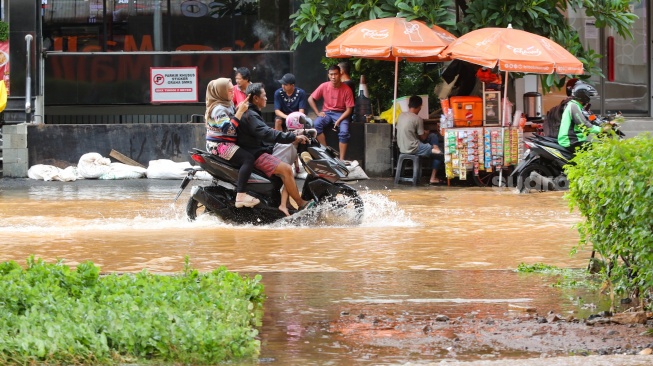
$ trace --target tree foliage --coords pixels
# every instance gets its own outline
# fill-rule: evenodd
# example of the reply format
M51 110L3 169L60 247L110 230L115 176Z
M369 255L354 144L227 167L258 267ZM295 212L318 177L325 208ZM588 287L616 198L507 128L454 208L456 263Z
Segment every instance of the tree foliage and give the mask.
M629 11L629 0L466 0L358 0L302 0L300 7L292 16L292 29L296 36L292 48L294 49L304 41L331 40L353 25L371 19L399 16L412 20L420 20L430 25L436 24L450 31L456 35L461 35L473 30L486 27L505 27L510 23L514 28L521 29L547 37L562 45L584 63L585 73L581 78L588 78L594 75L604 76L598 66L600 55L583 47L576 31L568 24L563 15L568 10L579 10L595 18L596 27L611 27L624 38L632 38L631 26L638 17ZM561 87L565 81L564 76L554 74L541 77L545 91L554 86Z
M585 220L578 225L580 236L580 247L589 244L606 263L601 273L609 285L614 294L638 295L643 299L648 297L653 289L653 196L653 165L650 160L653 155L653 138L649 135L641 135L627 140L603 139L594 142L591 149L578 152L574 160L575 164L565 167L570 183L570 189L566 196L569 202L570 207L578 209Z

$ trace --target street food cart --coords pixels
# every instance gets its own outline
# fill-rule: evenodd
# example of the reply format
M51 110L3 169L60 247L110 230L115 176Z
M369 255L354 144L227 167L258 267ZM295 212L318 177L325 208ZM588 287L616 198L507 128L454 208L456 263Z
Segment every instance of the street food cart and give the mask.
M523 137L523 129L517 124L512 124L512 118L508 119L509 113L505 113L506 117L501 122L502 110L501 92L497 90L488 90L484 83L482 96L455 96L441 101L443 112L447 111L441 119L441 131L444 141L444 159L445 171L447 179L457 178L461 180L472 179L478 186L490 186L499 182L492 182L493 178L502 170L509 172L513 166L517 165L524 153ZM506 102L506 110L510 111L512 107L511 103Z

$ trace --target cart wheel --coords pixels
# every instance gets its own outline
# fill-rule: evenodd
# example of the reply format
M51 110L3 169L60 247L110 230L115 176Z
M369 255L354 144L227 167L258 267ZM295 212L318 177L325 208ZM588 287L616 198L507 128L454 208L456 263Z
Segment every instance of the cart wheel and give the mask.
M500 186L497 184L499 175L500 175L498 170L494 170L490 172L484 170L480 171L478 175L473 175L473 179L476 185L480 187L487 187ZM508 181L510 175L513 170L509 167L503 167L502 180L503 178L503 186L511 186Z
M479 171L478 174L479 175L473 174L473 179L475 183L478 187L491 187L493 184L493 177L498 176L498 172L494 171L490 172L486 171Z

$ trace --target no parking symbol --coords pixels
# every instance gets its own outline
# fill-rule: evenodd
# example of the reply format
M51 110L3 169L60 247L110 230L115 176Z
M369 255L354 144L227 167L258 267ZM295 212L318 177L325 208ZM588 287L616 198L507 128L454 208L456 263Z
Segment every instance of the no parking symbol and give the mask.
M150 69L151 83L150 82L151 103L173 103L194 102L198 102L198 76L197 67L159 67Z

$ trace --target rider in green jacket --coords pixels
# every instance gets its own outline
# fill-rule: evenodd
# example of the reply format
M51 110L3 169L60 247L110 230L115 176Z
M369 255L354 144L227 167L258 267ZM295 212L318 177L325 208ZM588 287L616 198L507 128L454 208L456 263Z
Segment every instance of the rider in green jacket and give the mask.
M590 97L598 95L596 89L590 85L579 80L574 86L571 93L572 100L568 102L562 115L560 127L558 135L558 143L562 146L573 152L577 146L581 145L587 141L587 134L592 133L597 134L602 132L602 128L591 123L583 113L583 109L590 103Z

